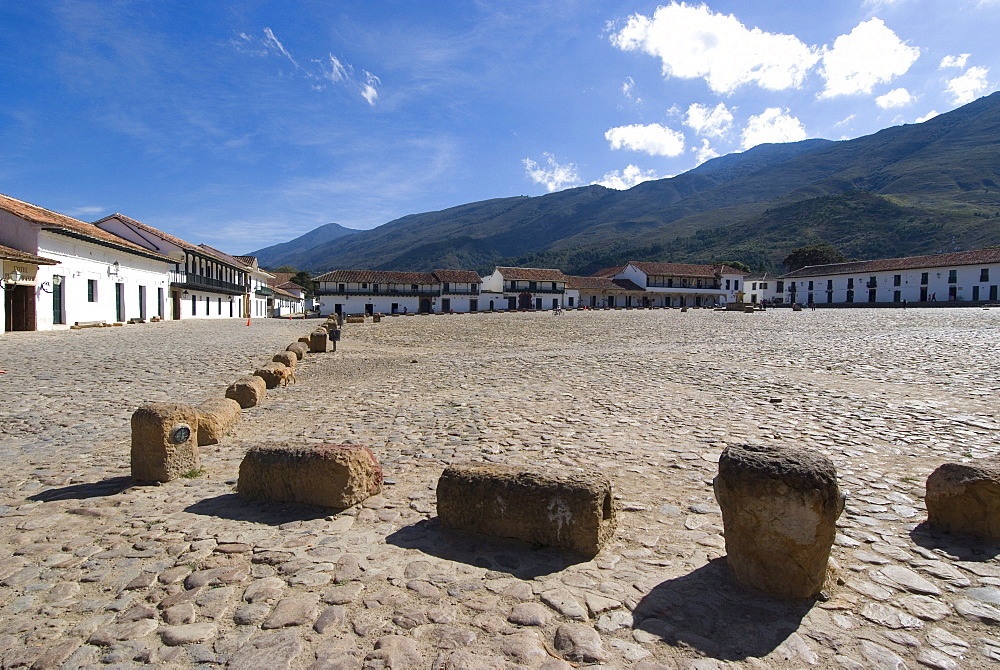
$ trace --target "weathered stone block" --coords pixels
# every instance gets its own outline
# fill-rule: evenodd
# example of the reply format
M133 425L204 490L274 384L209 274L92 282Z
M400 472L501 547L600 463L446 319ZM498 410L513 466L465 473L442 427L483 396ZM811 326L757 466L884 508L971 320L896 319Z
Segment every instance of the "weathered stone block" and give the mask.
M133 479L144 481L170 481L199 467L198 434L198 416L194 406L182 403L149 403L139 407L131 416L131 472Z
M446 467L437 484L437 511L442 524L448 528L517 539L543 545L570 549L586 556L595 556L607 540L613 536L616 526L616 512L609 480L599 472L555 474L502 465L459 464Z
M297 356L299 360L303 359L308 351L308 344L297 340L297 342L293 343L286 347L286 351L292 352Z
M940 466L927 478L925 501L928 513L928 523L933 527L950 532L966 533L988 541L1000 541L1000 458L994 457L968 463L946 463Z
M272 362L280 363L290 368L294 368L300 359L297 354L297 353L286 350L287 351L279 352L272 357Z
M325 353L327 350L328 338L328 334L325 330L319 329L312 332L309 337L309 351L312 353Z
M262 402L266 395L266 384L263 378L258 376L248 376L237 380L227 388L225 397L236 401L244 409L256 406Z
M197 438L199 447L211 444L216 444L223 438L225 434L239 422L241 407L237 401L229 398L213 398L205 401L196 407L198 417L198 431Z
M347 323L364 323L366 319L362 316L349 316L345 319Z
M737 583L778 597L789 598L809 598L819 593L826 583L829 555L835 535L835 524L844 507L844 499L839 490L834 465L828 458L811 450L773 445L727 446L720 459L718 476L714 480L715 494L722 511L728 564Z
M292 374L291 368L279 363L272 362L266 364L254 372L254 376L262 377L268 389L273 389L280 385L286 385L290 379Z
M369 448L357 445L335 445L303 446L279 444L252 447L246 454L240 466L237 489L240 495L247 499L297 502L326 507L343 508L352 506L381 491L382 483L382 469Z

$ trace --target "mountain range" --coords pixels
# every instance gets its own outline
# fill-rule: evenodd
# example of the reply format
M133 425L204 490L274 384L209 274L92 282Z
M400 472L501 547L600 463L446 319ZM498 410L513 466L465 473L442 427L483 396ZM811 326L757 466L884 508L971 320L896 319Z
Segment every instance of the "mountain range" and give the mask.
M831 243L849 257L864 259L933 253L1000 244L1000 96L1000 91L922 123L892 127L867 136L841 141L814 139L793 143L760 145L741 153L718 157L675 177L644 182L624 191L592 185L534 197L510 197L465 204L440 211L409 215L363 232L328 224L287 243L252 252L266 268L287 265L316 272L338 269L378 269L424 271L439 268L473 269L489 273L495 265L557 267L568 273L585 274L632 259L701 263L742 261L756 270L779 270L781 259L794 248L819 242Z

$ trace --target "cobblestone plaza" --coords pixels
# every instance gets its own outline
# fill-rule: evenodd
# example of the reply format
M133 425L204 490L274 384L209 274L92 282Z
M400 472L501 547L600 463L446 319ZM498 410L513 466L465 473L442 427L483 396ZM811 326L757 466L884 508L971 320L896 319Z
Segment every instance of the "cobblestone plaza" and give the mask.
M202 448L202 474L156 486L134 486L129 477L129 416L146 401L201 402L310 331L315 322L281 320L164 322L112 328L7 334L0 342L0 447L6 464L0 482L0 650L4 667L104 667L361 668L569 668L561 655L606 668L993 667L1000 659L1000 547L932 532L922 525L924 480L940 463L1000 454L1000 308L734 312L637 310L408 316L346 326L336 353L308 355L296 370L297 383L270 392L221 444ZM720 453L727 444L773 441L818 450L832 458L848 497L832 555L840 582L824 600L802 604L778 602L741 591L726 578L722 521L711 488ZM560 469L597 468L611 478L621 508L617 535L592 562L505 541L445 532L436 522L434 484L446 464L471 460ZM239 463L248 446L275 441L369 444L385 469L384 493L341 513L301 506L242 502L234 492Z

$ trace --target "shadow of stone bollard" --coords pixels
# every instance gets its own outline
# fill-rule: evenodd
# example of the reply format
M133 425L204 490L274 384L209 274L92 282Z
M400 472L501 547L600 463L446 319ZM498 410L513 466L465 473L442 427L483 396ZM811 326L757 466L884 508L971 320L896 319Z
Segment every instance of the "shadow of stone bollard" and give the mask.
M437 483L437 512L442 525L447 528L516 539L545 546L565 548L589 557L595 556L615 531L617 518L610 482L605 476L596 472L556 475L504 465L459 464L447 467Z
M968 534L983 540L995 541L1000 540L1000 458L994 457L970 463L944 463L927 477L925 501L930 526L943 531Z
M230 398L213 398L205 401L196 407L198 418L198 431L197 440L199 446L216 444L223 438L225 434L239 422L241 409L240 403Z
M228 387L226 391L225 397L236 401L242 409L253 407L261 403L266 396L266 384L263 378L256 376L248 376L237 380Z
M195 407L184 403L149 403L139 407L131 416L131 472L133 479L140 481L155 481L166 482L199 468L200 462L198 447L198 416Z
M722 511L728 564L737 584L782 598L810 598L821 592L827 582L829 557L836 530L836 521L844 507L844 499L838 487L834 465L828 458L811 450L770 445L727 446L720 459L718 476L714 480L715 494Z
M382 490L382 469L369 448L357 445L334 445L302 446L286 444L251 447L240 464L237 488L239 495L245 499L292 502L343 509L357 504Z

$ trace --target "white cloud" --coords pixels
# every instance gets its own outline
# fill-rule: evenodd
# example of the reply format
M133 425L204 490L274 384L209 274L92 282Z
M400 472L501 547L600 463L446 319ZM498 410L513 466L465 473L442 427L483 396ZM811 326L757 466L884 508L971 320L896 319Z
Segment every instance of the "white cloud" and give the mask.
M376 76L366 71L366 83L363 85L361 94L370 105L374 106L379 94L377 87L381 85L380 79Z
M535 183L544 185L549 193L576 185L580 183L576 165L572 163L562 165L557 162L552 154L543 153L546 165L542 166L530 158L523 159L527 176Z
M727 133L733 123L733 116L725 104L720 102L714 109L697 103L691 104L686 112L685 124L694 130L697 134L710 137L722 137Z
M914 123L922 123L926 121L939 115L939 114L936 110L932 110L922 117L917 118Z
M756 28L748 29L735 16L712 12L706 5L690 6L684 3L673 2L657 8L651 17L634 13L622 29L611 35L611 43L623 51L640 51L661 59L663 75L685 79L704 78L712 90L721 93L731 93L740 86L752 83L769 90L780 90L800 87L809 71L819 59L819 53L792 35L768 33Z
M748 120L747 125L742 134L742 149L748 149L763 143L779 143L799 141L807 138L805 129L800 121L795 117L790 115L788 109L783 110L775 107L767 109L759 115L751 116Z
M841 35L835 41L833 47L824 53L821 71L826 80L826 87L819 97L823 98L862 93L870 93L876 84L889 82L894 78L907 72L919 56L919 48L906 46L878 17L859 24L847 35Z
M666 156L675 157L682 154L685 147L683 133L655 123L647 125L636 125L622 126L609 129L604 135L612 149L629 149L635 151L640 151L655 156Z
M344 80L348 75L347 67L337 58L332 54L328 54L328 61L324 64L329 66L329 70L323 67L324 63L321 63L322 76L330 81L334 83L338 83Z
M627 77L621 88L623 95L630 100L638 103L642 102L641 98L634 97L632 93L635 87L635 83L632 77Z
M702 143L701 147L692 147L692 151L695 152L696 158L699 165L711 159L719 156L720 154L711 147L708 139L702 139Z
M971 54L966 53L955 56L947 55L941 61L938 67L941 69L953 67L964 68Z
M644 171L631 163L627 167L620 171L615 170L607 173L598 181L593 183L613 189L620 190L625 190L643 182L658 179L656 172L652 169Z
M276 49L278 51L282 54L297 68L300 66L277 38L269 27L265 27L263 30L266 38L264 42L267 47Z
M946 82L946 89L951 95L954 102L960 105L970 103L982 93L986 91L989 86L986 77L989 70L983 67L977 66L970 68L960 76Z
M911 104L914 100L913 96L904 88L896 88L881 96L875 97L875 102L880 108L885 109L905 106Z

